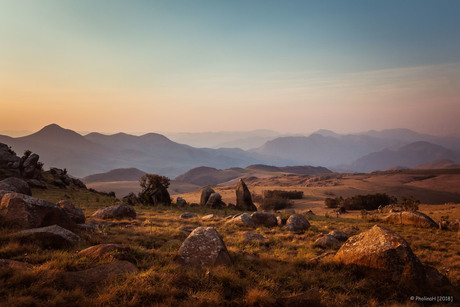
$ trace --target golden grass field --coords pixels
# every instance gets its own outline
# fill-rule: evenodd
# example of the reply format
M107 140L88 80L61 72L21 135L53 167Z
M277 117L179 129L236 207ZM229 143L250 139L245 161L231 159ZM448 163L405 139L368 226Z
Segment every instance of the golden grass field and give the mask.
M61 250L44 249L35 242L19 242L9 239L12 229L0 228L0 257L30 263L34 268L24 271L7 268L0 269L0 306L215 306L219 305L240 306L278 306L288 297L304 293L313 303L330 306L417 306L410 299L410 295L454 295L455 302L459 301L458 293L460 286L460 246L457 232L400 225L384 225L408 241L415 254L424 263L435 267L449 278L455 289L438 293L422 293L409 285L388 283L368 278L361 271L333 263L331 254L318 261L311 261L315 258L337 250L317 248L313 243L319 234L331 231L352 229L357 233L367 230L377 223L376 216L365 220L355 211L337 217L325 209L321 199L332 193L338 196L341 186L319 186L304 187L284 184L283 178L272 179L267 183L276 185L262 185L262 181L255 180L248 186L255 194L271 188L295 190L305 189L305 198L295 201L293 209L299 212L311 209L316 215L306 215L312 226L304 235L294 235L281 227L252 229L229 224L224 221L204 221L198 218L183 221L178 217L185 211L198 213L199 217L212 213L222 217L237 211L203 208L150 207L140 206L135 207L138 214L136 219L116 221L114 225L93 231L78 233L84 239L79 245ZM186 236L178 227L187 226L213 226L220 233L233 261L233 266L208 269L183 268L173 260ZM63 287L63 273L91 268L122 259L130 261L138 267L140 272L110 279L93 289ZM83 209L87 218L97 209L115 203L114 198L71 187L64 189L33 190L33 196L54 201L66 198ZM130 250L97 260L79 256L77 252L87 247L102 243L116 243L128 245ZM419 209L436 220L442 215L449 215L451 219L460 217L458 203L439 205L421 205ZM247 231L263 234L267 239L267 243L245 242L241 234ZM219 186L215 189L222 194L225 202L235 202L234 186ZM181 194L188 202L197 202L199 197L198 191ZM361 192L368 183L364 180L354 178L357 187L361 186Z

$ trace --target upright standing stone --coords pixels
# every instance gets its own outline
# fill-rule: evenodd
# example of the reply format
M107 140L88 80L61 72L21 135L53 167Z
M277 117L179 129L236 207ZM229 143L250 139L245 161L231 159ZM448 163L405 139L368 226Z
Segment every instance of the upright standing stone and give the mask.
M205 206L208 201L211 194L215 193L215 192L211 187L208 186L204 188L203 189L201 193L200 204L200 206Z
M242 179L239 179L238 183L236 187L236 205L237 209L241 210L252 211L257 211L257 207L254 204L252 200L251 193Z

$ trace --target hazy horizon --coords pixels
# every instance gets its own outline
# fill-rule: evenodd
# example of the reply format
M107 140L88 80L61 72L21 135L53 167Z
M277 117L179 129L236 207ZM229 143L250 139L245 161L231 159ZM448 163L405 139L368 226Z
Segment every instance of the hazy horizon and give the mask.
M54 0L32 1L0 1L0 110L4 115L0 124L0 131L36 131L53 122L75 131L94 131L111 134L119 132L138 134L149 132L161 133L272 130L285 134L309 134L319 129L325 129L340 133L353 133L374 130L401 128L434 135L460 135L460 89L460 1L386 1L382 2L354 1L192 1L62 1Z

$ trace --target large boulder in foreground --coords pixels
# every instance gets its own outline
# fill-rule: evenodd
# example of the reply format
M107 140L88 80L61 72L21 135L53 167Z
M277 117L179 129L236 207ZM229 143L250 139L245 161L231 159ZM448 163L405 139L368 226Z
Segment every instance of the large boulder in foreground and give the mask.
M272 213L266 212L255 212L251 215L253 222L254 222L256 226L260 226L273 227L278 225L278 221L276 215Z
M425 273L424 268L420 261L413 253L408 243L397 234L379 225L376 225L369 230L349 238L342 246L337 253L334 258L336 262L348 265L355 265L367 269L372 273L377 275L379 278L390 279L396 281L402 280L417 284L422 284L425 280Z
M19 232L13 235L21 240L24 240L38 242L42 245L47 247L54 248L59 248L76 245L80 241L80 237L71 231L68 230L57 225L52 225L52 226L30 229Z
M0 205L0 215L3 221L14 226L29 228L34 228L52 225L57 225L69 229L74 229L76 225L64 210L52 202L17 193L7 193L2 198Z
M412 225L423 228L438 228L438 224L433 221L430 217L420 212L405 211L403 212L394 212L387 216L382 219L383 222L394 224Z
M294 214L290 216L286 222L286 229L291 232L293 233L300 234L304 233L310 226L310 224L306 218L303 215L299 214Z
M185 266L198 267L210 267L218 265L231 265L232 263L224 242L218 232L212 227L198 227L190 234L182 244L176 257L176 260L181 264Z
M73 221L78 224L84 224L86 220L85 216L82 210L82 209L75 207L70 201L66 200L62 200L57 203L57 205L65 211L72 221Z
M204 187L201 192L200 202L200 206L206 206L207 203L211 194L215 193L215 192L211 187L207 186L208 187Z
M253 204L251 193L242 179L239 179L238 183L236 187L236 205L237 209L241 210L250 211L257 211L257 207Z
M64 284L68 287L73 289L74 288L80 287L88 291L96 289L105 284L109 280L118 276L122 274L137 273L138 271L137 267L130 262L126 261L118 261L111 263L102 265L89 269L81 271L72 272L68 272L64 273Z
M93 215L91 215L92 218L109 219L117 219L132 218L136 218L136 212L134 208L130 206L123 204L118 204L120 205L116 205L101 209L97 210Z
M0 181L0 190L19 193L31 196L31 191L28 183L25 181L21 179L13 177L11 177Z

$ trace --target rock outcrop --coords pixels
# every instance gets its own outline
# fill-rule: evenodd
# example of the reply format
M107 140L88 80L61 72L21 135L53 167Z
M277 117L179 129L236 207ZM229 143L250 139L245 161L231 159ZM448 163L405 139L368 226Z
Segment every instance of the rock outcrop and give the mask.
M405 211L403 212L394 212L387 216L382 219L383 222L394 224L413 225L417 227L426 228L438 228L438 224L433 221L430 217L420 212Z
M218 265L225 265L227 266L232 264L231 260L225 245L219 233L213 227L198 227L192 232L182 244L176 257L177 261L184 266L199 267L210 267Z
M310 224L306 218L303 215L299 214L294 214L290 216L286 222L286 229L291 232L293 233L300 234L304 233L310 226Z
M3 221L14 226L29 228L34 228L52 225L58 225L67 229L74 229L76 225L65 211L57 205L51 202L22 194L16 193L7 193L2 198L0 205L0 215Z
M179 217L182 219L187 219L199 217L194 213L190 212L186 212L184 213Z
M118 204L120 205L116 205L101 209L97 210L93 215L91 215L92 218L109 219L117 219L132 218L136 218L136 212L134 208L130 206L122 204Z
M251 193L242 179L239 179L238 183L236 187L236 205L237 209L241 210L250 211L257 211L257 207L253 204Z
M242 213L244 214L240 214L232 218L227 222L230 223L234 223L240 226L249 227L255 227L255 224L253 220L251 215L247 213Z

